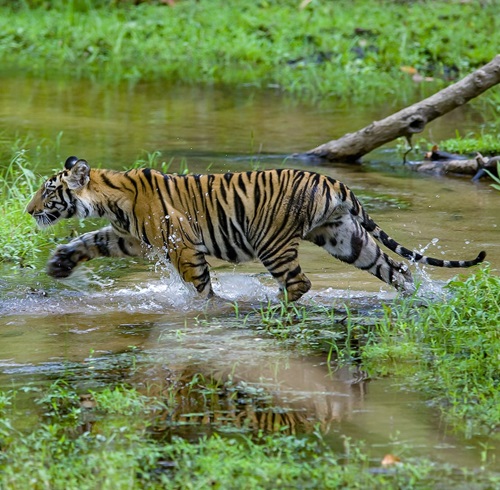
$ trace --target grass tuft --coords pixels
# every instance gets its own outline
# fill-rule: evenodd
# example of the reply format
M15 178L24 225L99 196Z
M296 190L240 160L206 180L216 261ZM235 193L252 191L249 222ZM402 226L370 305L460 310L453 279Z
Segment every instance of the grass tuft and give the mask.
M500 155L500 133L496 132L491 132L477 135L471 134L464 137L457 133L456 138L441 141L439 145L440 149L453 153L464 155L474 155L478 152L484 155Z
M37 229L34 219L24 211L30 199L41 183L41 179L36 174L36 162L43 160L46 154L53 154L57 147L58 139L55 145L42 143L35 145L28 139L22 140L18 139L8 145L0 142L0 154L5 155L9 162L6 167L0 167L0 213L2 217L0 224L0 262L12 263L24 267L30 267L37 263L42 253L55 244L54 236L59 230L64 229L64 225L56 225L50 232ZM31 151L26 149L32 147Z
M363 351L363 361L373 374L410 374L410 384L426 393L445 419L455 427L470 436L497 430L500 426L500 344L500 331L498 327L498 313L500 309L500 277L493 274L486 265L480 271L466 279L456 279L448 284L449 296L448 300L418 305L409 300L386 310L386 315L376 328L378 335ZM401 366L406 366L405 370L401 373Z

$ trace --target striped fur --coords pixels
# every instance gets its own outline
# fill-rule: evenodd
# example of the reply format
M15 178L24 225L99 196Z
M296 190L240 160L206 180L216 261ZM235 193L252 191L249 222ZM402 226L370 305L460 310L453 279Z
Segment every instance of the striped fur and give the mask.
M213 256L235 263L259 259L277 281L283 294L290 300L296 300L311 288L310 280L303 274L298 261L298 248L301 240L307 240L324 248L334 257L367 271L399 290L410 292L415 288L407 264L395 261L380 249L375 240L397 254L411 261L441 267L469 267L484 261L485 253L481 252L476 259L467 261L450 261L427 257L403 247L384 232L366 212L352 192L343 183L316 173L289 169L207 175L172 175L149 169L132 170L125 172L91 169L86 161L71 157L67 160L64 170L47 180L28 205L27 210L41 226L48 226L63 218L78 217L102 217L110 220L110 225L94 232L86 233L67 244L58 247L48 263L47 270L52 277L68 277L79 263L102 256L115 257L146 256L152 251L165 254L179 272L184 281L192 284L200 294L209 297L213 294L206 256Z

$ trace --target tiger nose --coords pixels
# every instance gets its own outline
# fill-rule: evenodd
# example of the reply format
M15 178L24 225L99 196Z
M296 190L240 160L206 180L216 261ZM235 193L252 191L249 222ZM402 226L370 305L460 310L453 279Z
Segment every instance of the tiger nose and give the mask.
M26 207L25 212L26 212L31 215L33 215L35 211L35 208L32 202L30 202Z

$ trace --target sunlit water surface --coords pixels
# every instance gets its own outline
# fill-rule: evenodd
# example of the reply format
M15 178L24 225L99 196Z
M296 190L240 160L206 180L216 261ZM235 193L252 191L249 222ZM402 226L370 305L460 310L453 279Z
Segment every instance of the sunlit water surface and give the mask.
M212 270L217 300L208 303L198 298L166 267L140 262L118 263L99 261L81 268L71 279L58 282L46 277L42 267L26 271L3 266L0 282L0 388L40 383L63 377L83 388L113 382L158 385L167 378L197 374L243 383L272 397L271 405L296 413L297 430L311 430L317 423L328 433L333 445L341 445L341 435L365 440L376 456L408 447L433 459L469 466L480 465L479 440L460 440L448 432L424 400L388 380L370 380L355 366L332 371L323 356L288 349L245 321L245 315L276 301L277 286L259 263L235 267L213 259ZM394 149L383 149L365 158L365 166L313 166L303 161L290 159L283 165L284 156L304 151L397 110L387 104L363 111L351 108L305 104L284 98L275 92L257 92L248 87L232 93L218 89L166 87L158 84L111 88L79 82L0 78L0 134L7 138L30 136L54 140L61 130L60 161L48 162L42 172L50 173L71 153L108 168L124 169L147 151L161 150L165 162L173 158L172 169L177 170L184 158L191 172L221 171L282 166L307 167L344 181L361 197L378 223L392 236L406 246L439 257L474 258L480 250L486 250L493 268L500 264L498 195L485 183L473 185L467 178L440 178L418 175L403 167ZM309 243L301 246L301 262L314 287L300 303L330 305L345 311L346 303L370 317L395 297L393 290L366 273L340 263ZM430 125L425 135L429 140L451 137L457 128L464 132L476 128L480 118L474 111L464 108ZM443 296L443 286L457 271L419 268L413 272L422 285L422 294L435 298ZM199 431L212 422L200 418Z

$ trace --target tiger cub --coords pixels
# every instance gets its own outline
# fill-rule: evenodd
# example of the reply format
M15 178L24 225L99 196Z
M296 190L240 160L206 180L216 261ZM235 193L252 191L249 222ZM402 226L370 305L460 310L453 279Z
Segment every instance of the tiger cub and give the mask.
M414 292L414 283L407 265L396 261L381 250L376 241L402 257L414 262L441 267L470 267L483 261L486 255L483 251L473 260L450 261L427 257L404 247L388 236L369 216L353 193L343 183L317 173L287 169L205 175L173 175L146 168L122 172L91 168L86 161L73 156L67 159L63 170L47 180L36 193L26 209L41 227L47 227L64 218L102 217L109 220L111 224L96 231L86 233L66 244L58 246L47 265L48 274L56 278L68 277L80 263L102 256L109 257L147 256L152 252L164 254L171 262L186 283L192 284L201 295L209 298L213 293L206 255L236 263L259 259L280 285L281 295L294 302L310 289L311 283L302 271L297 257L300 240L306 240L324 248L334 257L368 272L399 290L408 293Z

